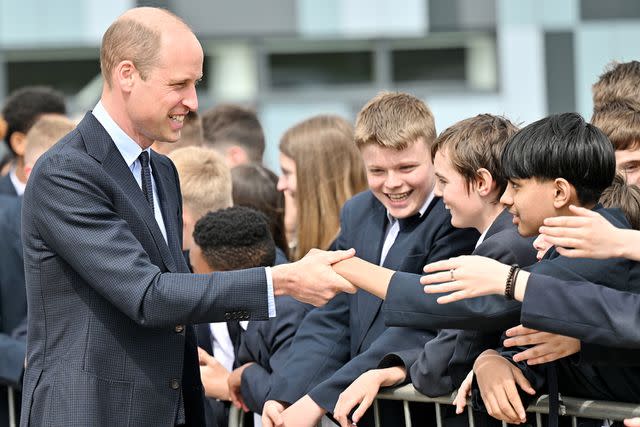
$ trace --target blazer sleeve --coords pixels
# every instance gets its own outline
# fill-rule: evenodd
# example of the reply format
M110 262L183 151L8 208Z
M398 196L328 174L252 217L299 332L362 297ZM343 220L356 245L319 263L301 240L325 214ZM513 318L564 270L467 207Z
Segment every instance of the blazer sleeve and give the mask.
M627 348L640 348L640 294L620 291L587 282L564 281L540 274L530 274L522 306L521 323L528 327L574 337L586 343Z
M268 321L252 323L258 327L253 331L247 330L243 338L239 352L239 361L243 364L250 361L257 362L247 368L243 371L241 383L241 394L246 404L253 412L261 413L264 404L267 399L276 379L275 373L282 373L296 331L311 306L299 302L288 296L276 298L278 316ZM246 360L241 354L248 353L241 348L254 346L257 341L265 344L266 360L259 360L264 358L254 350L250 352L255 354L254 360ZM250 340L248 334L256 334L260 336Z
M308 394L317 404L329 412L333 411L341 392L345 390L355 379L368 370L376 368L381 360L388 354L390 349L397 351L404 351L419 348L427 341L433 338L435 334L428 331L406 328L388 328L373 343L367 350L353 358L330 377L312 389Z
M139 325L153 327L167 327L182 323L199 323L224 321L226 312L242 313L241 319L253 320L268 319L266 274L263 268L203 275L181 273L162 273L158 267L152 264L140 242L133 234L128 221L136 221L137 212L118 213L115 206L116 199L124 196L111 194L114 186L103 183L108 178L104 172L96 170L96 164L86 155L73 156L57 153L49 157L34 170L37 182L25 196L25 211L29 211L29 223L22 228L25 236L35 227L39 235L24 240L34 241L41 236L49 249L59 256L93 289Z

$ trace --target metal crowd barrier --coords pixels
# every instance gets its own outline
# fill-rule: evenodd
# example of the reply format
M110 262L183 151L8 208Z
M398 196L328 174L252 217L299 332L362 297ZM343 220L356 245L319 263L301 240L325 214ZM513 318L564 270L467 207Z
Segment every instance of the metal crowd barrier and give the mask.
M558 415L571 417L572 426L577 426L577 418L584 418L621 421L626 418L640 417L640 404L635 404L581 399L563 396ZM435 404L437 427L442 427L441 404L451 405L455 397L455 392L450 395L433 398L428 397L415 390L413 386L409 384L404 386L385 390L379 393L373 405L375 426L381 426L377 400L396 400L403 401L406 427L412 427L411 420L409 416L409 402L429 402ZM535 415L537 427L542 427L542 414L548 414L548 395L543 395L527 408L527 412ZM230 412L228 427L243 427L243 413L232 405ZM467 414L470 427L475 427L472 412L467 404Z

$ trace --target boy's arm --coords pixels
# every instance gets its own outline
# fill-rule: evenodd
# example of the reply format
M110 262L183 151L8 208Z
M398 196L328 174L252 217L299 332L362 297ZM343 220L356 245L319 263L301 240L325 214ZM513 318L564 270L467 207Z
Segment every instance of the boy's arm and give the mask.
M310 307L289 297L278 297L276 301L277 317L267 322L258 322L250 323L249 328L244 335L242 347L256 347L263 343L269 348L253 348L249 351L245 352L240 349L239 353L241 358L240 362L245 363L250 361L257 362L243 369L240 386L240 391L246 405L254 412L260 413L275 382L277 374L282 374L294 336ZM267 360L245 360L241 354L265 354Z
M339 262L333 265L334 270L343 277L357 287L374 295L381 299L385 299L390 280L395 271L369 262L359 258L355 257Z

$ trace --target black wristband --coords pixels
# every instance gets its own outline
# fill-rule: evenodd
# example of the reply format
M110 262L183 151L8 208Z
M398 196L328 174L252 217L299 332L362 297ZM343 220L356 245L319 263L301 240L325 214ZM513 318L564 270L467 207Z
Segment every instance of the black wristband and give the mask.
M513 264L510 269L506 281L504 295L508 300L513 300L514 298L515 281L518 273L520 269L519 268L518 264Z

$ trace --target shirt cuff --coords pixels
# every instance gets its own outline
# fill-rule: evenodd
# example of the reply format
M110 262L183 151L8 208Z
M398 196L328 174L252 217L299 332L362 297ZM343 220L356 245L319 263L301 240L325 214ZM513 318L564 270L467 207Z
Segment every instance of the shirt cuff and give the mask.
M273 282L271 268L267 266L265 269L267 285L268 313L270 318L276 317L276 310L274 297Z

